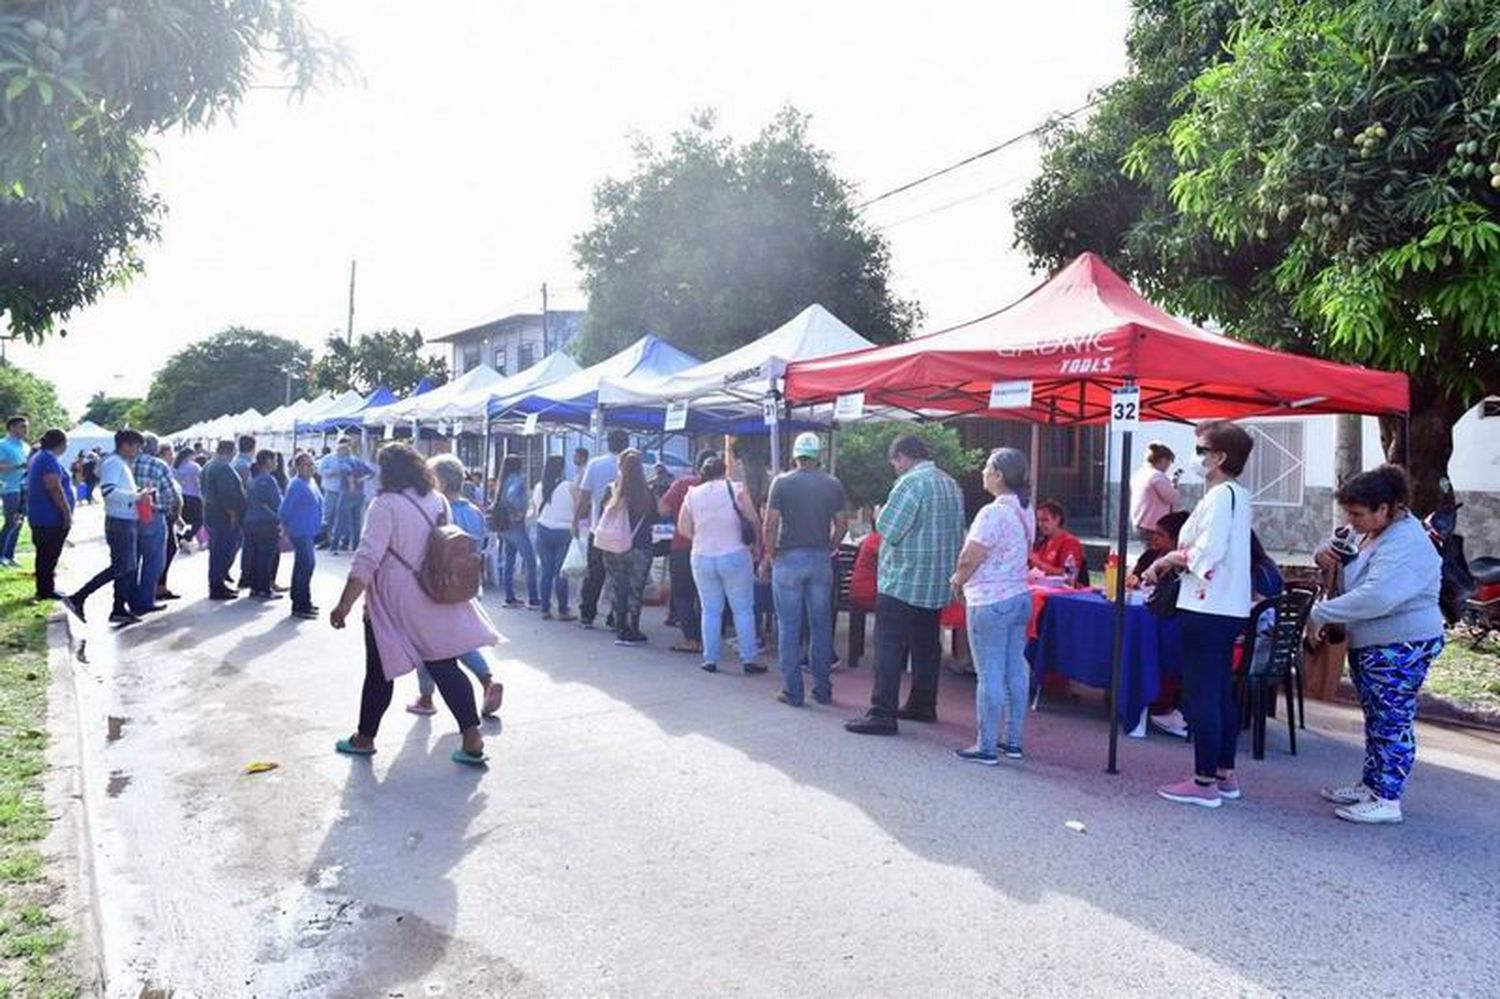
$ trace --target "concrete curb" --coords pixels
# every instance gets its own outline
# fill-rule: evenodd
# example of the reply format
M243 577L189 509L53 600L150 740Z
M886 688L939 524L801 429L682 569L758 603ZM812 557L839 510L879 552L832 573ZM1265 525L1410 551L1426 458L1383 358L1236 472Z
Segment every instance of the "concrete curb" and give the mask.
M42 846L47 856L59 859L58 870L63 893L59 905L66 916L70 937L69 946L81 996L104 996L106 985L99 904L83 757L83 741L71 629L65 613L57 612L49 619L47 631L50 678L47 715L48 747L44 799L52 827Z

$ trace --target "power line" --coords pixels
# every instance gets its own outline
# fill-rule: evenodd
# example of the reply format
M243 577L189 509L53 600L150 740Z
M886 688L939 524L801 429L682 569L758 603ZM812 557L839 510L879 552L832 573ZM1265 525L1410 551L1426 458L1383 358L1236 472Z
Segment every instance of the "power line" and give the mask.
M856 205L854 210L862 210L872 205L952 172L1010 147L1041 132L1056 122L1069 119L1099 104L1103 97L1095 97L1086 103L1070 111L1053 116L1023 132L1008 138L993 146L969 156L954 163L898 186Z
M972 194L955 199L887 224L873 227L878 231L886 231L984 197L1014 186L1023 177L1012 177L1000 183Z

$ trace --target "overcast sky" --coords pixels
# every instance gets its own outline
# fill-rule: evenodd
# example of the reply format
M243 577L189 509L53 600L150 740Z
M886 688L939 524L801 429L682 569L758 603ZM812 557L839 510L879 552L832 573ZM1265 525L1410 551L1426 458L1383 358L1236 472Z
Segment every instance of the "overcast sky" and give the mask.
M1090 91L1123 72L1127 0L956 2L583 2L308 0L309 16L352 47L361 80L290 105L278 91L256 91L232 122L158 138L151 182L171 207L159 243L146 250L147 274L66 322L70 336L39 349L10 345L11 358L53 380L76 417L90 393L142 394L154 369L176 349L234 323L316 344L345 323L349 261L359 260L355 331L398 326L437 335L516 311L538 309L544 279L556 308L583 307L570 242L591 221L591 190L601 178L630 171L629 134L665 137L697 107L716 107L726 133L748 139L786 102L812 115L811 138L833 154L838 171L869 197L977 151L1085 101ZM898 291L921 301L933 329L1008 303L1035 281L1013 244L1009 207L1035 168L1036 145L1027 142L867 211L891 240Z

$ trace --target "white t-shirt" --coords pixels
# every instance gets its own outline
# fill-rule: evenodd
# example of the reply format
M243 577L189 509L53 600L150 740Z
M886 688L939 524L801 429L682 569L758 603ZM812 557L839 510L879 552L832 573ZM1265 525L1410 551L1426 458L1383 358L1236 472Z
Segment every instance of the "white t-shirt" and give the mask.
M571 530L574 507L574 493L571 483L564 479L555 484L551 497L544 499L542 491L542 483L538 482L533 488L532 505L536 513L536 522L538 526L556 530Z
M598 523L603 494L613 483L618 473L618 456L614 454L606 454L589 460L578 487L589 492L591 505L590 518L591 523Z
M988 548L987 557L965 583L963 590L966 605L977 607L1000 602L1028 592L1028 557L1036 532L1034 512L1029 508L1023 509L1015 495L997 497L978 512L966 538Z
M692 555L715 557L748 550L741 537L740 517L731 503L730 491L724 478L716 478L690 488L684 498L683 509L691 512L692 524ZM752 508L742 483L733 483L734 501L742 512L748 517Z
M1187 554L1187 569L1182 575L1177 606L1180 610L1248 619L1252 604L1252 577L1250 559L1251 505L1249 490L1235 484L1220 483L1209 490L1193 510L1180 532L1179 548Z

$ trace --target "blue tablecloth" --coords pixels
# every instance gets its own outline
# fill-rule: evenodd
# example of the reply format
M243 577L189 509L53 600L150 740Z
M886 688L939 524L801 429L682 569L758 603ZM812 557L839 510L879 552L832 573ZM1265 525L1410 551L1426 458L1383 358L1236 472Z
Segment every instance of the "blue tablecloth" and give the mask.
M1033 672L1036 677L1051 671L1096 688L1107 689L1111 678L1115 604L1094 593L1051 595L1042 611L1033 656ZM1127 606L1121 682L1118 698L1118 718L1127 728L1135 726L1143 709L1158 697L1162 675L1181 673L1181 636L1178 618L1159 618L1143 606Z

